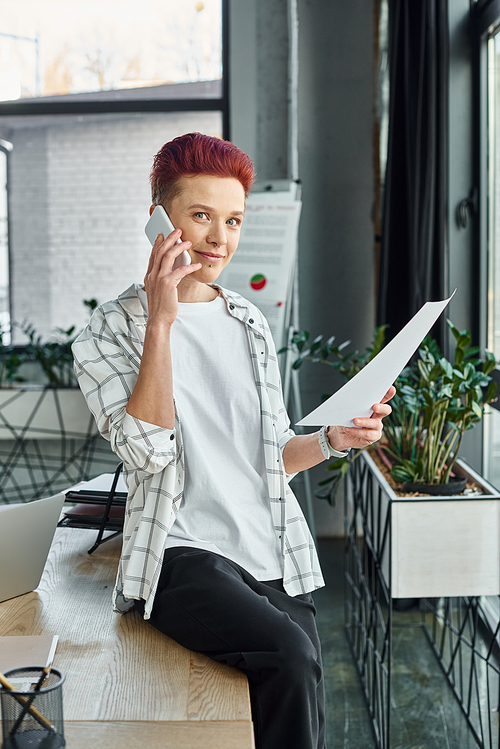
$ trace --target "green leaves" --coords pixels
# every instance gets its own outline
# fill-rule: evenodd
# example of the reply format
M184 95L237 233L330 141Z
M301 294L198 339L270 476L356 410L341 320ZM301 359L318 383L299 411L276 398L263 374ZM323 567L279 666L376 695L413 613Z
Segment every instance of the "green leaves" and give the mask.
M385 333L389 325L383 325L376 328L375 331L373 341L371 346L367 349L370 353L368 361L371 361L381 350L385 342Z
M483 415L483 410L474 399L471 402L471 407L474 414L477 418L477 420L478 420L482 419Z
M488 386L485 397L485 403L490 403L496 399L497 391L498 387L496 382L492 381L491 381Z
M443 373L448 379L452 380L453 376L453 368L451 364L448 360L443 357L441 357L440 361L439 359L439 364Z
M65 330L58 327L55 339L43 342L40 335L37 335L35 328L30 323L20 327L29 339L25 351L27 359L37 361L40 365L50 385L54 387L75 387L77 383L73 369L73 359L71 351L71 346L76 337L75 332L75 325Z
M349 458L340 458L332 463L328 464L326 468L327 471L335 471L340 470L342 475L346 475L350 465L350 461Z
M484 375L488 376L496 367L496 362L494 354L486 348L485 352L486 360L483 364L482 370Z
M25 323L21 325L14 323L24 332L28 339L28 344L19 351L14 351L13 347L3 346L3 332L0 330L0 385L11 384L15 382L25 381L18 374L19 367L26 362L38 362L49 384L54 387L76 387L77 383L74 373L71 346L78 334L75 324L66 328L57 328L52 339L48 341L42 341L42 337L30 323ZM83 302L86 307L92 311L98 305L97 300L91 299Z
M457 347L463 350L471 345L471 336L469 332L465 330L459 331L454 325L451 320L447 319L446 321L452 332L455 338Z
M310 335L308 331L299 331L292 338L289 345L280 349L278 353L293 352L296 356L291 368L298 370L306 361L325 364L340 372L347 380L352 377L379 353L385 341L385 331L388 326L384 325L375 329L374 336L371 344L361 354L359 350L344 351L350 346L351 341L347 340L337 346L334 345L335 336L331 336L325 341L322 335L317 336L308 347Z
M464 434L483 418L485 404L490 403L497 397L497 386L490 376L497 365L492 351L485 351L484 361L480 359L478 346L472 346L472 339L468 330L460 330L447 320L455 341L455 352L452 362L443 355L436 341L427 335L419 348L418 359L403 371L396 382L397 392L391 403L393 413L384 420L384 450L393 462L392 477L399 482L447 483ZM293 366L298 369L307 360L316 363L328 364L349 379L353 376L379 353L384 344L387 325L376 328L371 344L362 352L350 348L350 340L336 346L334 335L324 341L322 336L317 336L309 346L309 332L301 331L293 337L290 346L281 351L293 350L296 356ZM324 488L320 495L332 502L342 477L346 475L350 464L359 452L353 451L348 458L335 461L326 467L330 475L319 484Z
M401 463L393 467L391 471L391 474L395 481L402 483L409 482L417 482L423 477L424 469L423 464L421 460L414 462L410 460L403 460Z

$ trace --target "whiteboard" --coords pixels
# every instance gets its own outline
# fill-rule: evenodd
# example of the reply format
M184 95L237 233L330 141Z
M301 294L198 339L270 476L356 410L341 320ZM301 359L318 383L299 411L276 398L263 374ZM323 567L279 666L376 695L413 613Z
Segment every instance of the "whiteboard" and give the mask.
M281 348L286 342L285 332L288 320L297 252L297 239L302 201L297 199L297 183L268 183L262 190L254 191L249 195L238 248L230 263L222 272L218 279L220 285L240 294L258 307L267 319L277 348Z

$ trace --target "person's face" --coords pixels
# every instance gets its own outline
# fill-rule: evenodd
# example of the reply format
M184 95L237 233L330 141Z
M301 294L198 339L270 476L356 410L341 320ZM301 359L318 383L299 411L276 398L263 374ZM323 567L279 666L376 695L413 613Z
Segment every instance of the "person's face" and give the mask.
M165 207L174 226L182 231L182 239L191 241L193 246L188 250L192 263L202 263L202 268L187 277L203 283L214 282L231 259L238 245L241 227L245 209L245 197L243 187L237 179L207 175L197 175L192 177L184 177L179 180L180 193Z

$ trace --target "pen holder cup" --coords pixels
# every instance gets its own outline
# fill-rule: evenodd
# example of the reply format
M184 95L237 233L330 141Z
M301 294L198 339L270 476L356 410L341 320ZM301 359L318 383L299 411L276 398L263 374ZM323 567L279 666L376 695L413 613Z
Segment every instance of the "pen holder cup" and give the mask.
M43 667L25 667L7 671L5 677L16 689L12 691L4 687L0 688L1 713L2 717L2 749L58 749L66 745L64 737L62 695L62 685L66 677L56 669L51 670L38 691L35 689L43 673Z

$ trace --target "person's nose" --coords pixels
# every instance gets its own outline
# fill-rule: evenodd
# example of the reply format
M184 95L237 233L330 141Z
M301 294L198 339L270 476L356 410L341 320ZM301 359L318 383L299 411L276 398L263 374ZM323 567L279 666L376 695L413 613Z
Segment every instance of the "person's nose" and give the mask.
M207 239L208 242L216 247L225 246L227 242L227 240L225 228L225 224L221 222L216 224L211 227L211 232Z

